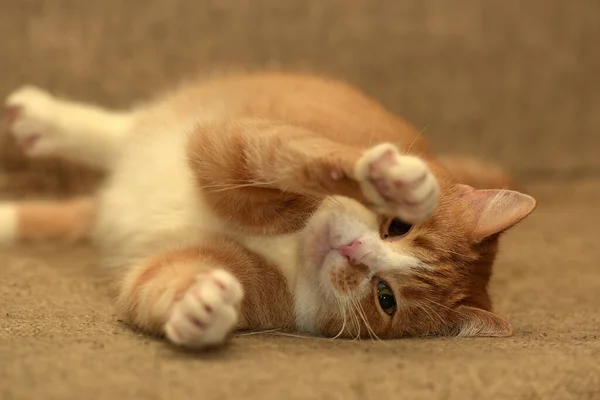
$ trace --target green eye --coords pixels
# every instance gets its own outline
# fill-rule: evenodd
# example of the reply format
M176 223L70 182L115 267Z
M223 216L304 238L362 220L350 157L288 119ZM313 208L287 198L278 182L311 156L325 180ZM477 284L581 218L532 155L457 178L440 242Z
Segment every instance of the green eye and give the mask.
M393 293L391 289L383 282L379 282L378 287L378 299L380 307L389 315L392 315L396 309L396 301Z

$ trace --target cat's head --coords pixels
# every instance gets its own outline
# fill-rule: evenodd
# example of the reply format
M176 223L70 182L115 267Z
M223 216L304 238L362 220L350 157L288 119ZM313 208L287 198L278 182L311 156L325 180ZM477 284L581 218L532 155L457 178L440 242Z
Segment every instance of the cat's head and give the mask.
M302 296L311 296L314 300L306 305L307 309L298 311L305 314L306 328L329 336L394 338L408 336L447 335L474 336L510 336L513 328L506 320L491 311L491 304L487 288L500 234L527 216L535 209L536 203L532 197L514 191L502 190L478 190L445 179L441 182L439 203L434 216L424 223L409 225L397 219L376 215L355 201L340 197L328 198L306 227L302 245L303 272L302 277L303 294L296 294L302 309Z

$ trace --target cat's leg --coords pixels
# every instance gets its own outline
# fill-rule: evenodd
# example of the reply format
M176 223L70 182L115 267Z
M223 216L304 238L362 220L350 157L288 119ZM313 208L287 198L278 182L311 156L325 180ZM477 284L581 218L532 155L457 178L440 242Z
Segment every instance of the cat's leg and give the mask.
M299 213L298 203L304 207L311 202L302 202L302 198L288 198L290 193L317 199L332 195L340 195L355 199L379 213L399 217L410 223L420 222L428 218L434 211L437 205L439 186L430 164L422 158L404 154L393 143L380 144L367 149L341 144L306 129L265 121L252 120L223 125L213 129L218 133L202 133L193 137L190 143L189 156L197 178L216 207L232 206L226 212L244 216L252 212L244 202L245 196L234 196L229 188L237 190L246 190L246 194L263 189L257 196L280 198L279 208L274 207L274 211L279 214L289 211L290 215ZM265 188L278 190L269 192Z
M70 200L44 201L30 201L0 202L0 246L23 240L43 240L56 239L73 241L86 238L89 234L94 222L96 213L96 204L94 198L82 198Z
M139 265L131 270L124 279L118 297L118 305L125 318L132 324L146 332L157 335L163 335L173 343L191 347L201 347L223 343L238 323L243 290L238 280L221 265L190 250L169 252Z
M10 129L21 149L30 157L56 157L104 169L109 167L121 142L132 125L134 114L130 112L113 112L98 106L60 99L47 92L32 86L24 86L6 97L5 104Z
M231 240L223 237L212 237L198 245L169 251L140 263L126 272L125 276L120 279L117 305L128 322L149 333L166 336L172 343L192 347L206 347L223 343L231 332L237 328L262 328L291 326L292 302L285 279L277 269L264 265L261 259Z

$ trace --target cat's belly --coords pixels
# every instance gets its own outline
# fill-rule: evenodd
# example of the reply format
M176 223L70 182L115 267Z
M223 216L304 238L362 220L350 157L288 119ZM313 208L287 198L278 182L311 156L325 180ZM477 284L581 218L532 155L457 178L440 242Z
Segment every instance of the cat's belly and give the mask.
M126 267L138 261L175 247L198 242L204 235L220 233L224 225L204 202L199 189L195 186L191 170L187 164L185 149L187 138L186 129L175 129L168 127L165 131L155 130L150 133L135 133L126 143L122 159L116 164L113 172L99 196L99 208L94 237L100 248L106 267Z
M226 235L262 257L271 264L277 266L286 278L291 290L295 283L297 261L297 234L277 236L252 236L233 230L214 213L203 197L201 189L197 186L186 156L186 145L189 133L193 131L194 124L176 127L168 126L162 132L153 125L153 129L147 132L134 132L125 144L123 156L115 166L111 175L99 195L99 206L96 225L94 231L94 238L100 249L104 265L113 268L126 268L148 258L181 246L200 244L205 236Z

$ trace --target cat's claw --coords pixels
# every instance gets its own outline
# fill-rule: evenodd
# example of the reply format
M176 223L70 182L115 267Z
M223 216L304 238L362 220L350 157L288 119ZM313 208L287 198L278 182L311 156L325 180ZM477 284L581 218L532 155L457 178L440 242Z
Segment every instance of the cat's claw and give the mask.
M165 336L175 344L187 347L200 348L218 345L224 342L228 335L236 326L238 319L239 307L243 297L243 289L238 279L228 272L222 269L218 269L205 274L198 275L196 281L173 307L170 318L164 328Z
M25 154L31 157L47 156L52 155L57 145L57 130L53 121L56 117L56 110L57 100L50 94L34 86L24 86L8 96L5 101L6 118L8 122L10 131L14 136L18 145Z
M439 194L439 185L437 179L425 162L418 157L400 154L396 146L388 143L384 143L367 150L355 165L354 172L364 195L377 213L398 217L409 223L417 223L425 221L433 214L437 206Z

